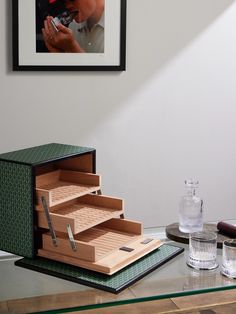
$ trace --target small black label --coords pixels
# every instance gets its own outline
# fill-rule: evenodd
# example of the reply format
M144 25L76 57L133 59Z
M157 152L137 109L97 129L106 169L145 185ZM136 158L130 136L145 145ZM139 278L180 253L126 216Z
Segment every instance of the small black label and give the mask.
M122 247L119 249L127 252L131 252L135 249L127 247L126 247Z
M147 244L152 241L154 240L152 238L148 238L144 240L140 243L143 244Z

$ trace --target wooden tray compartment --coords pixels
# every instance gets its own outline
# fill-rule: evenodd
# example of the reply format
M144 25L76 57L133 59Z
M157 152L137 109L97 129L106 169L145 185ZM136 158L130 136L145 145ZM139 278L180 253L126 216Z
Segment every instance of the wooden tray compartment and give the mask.
M141 223L126 220L122 219L112 219L108 221L95 227L89 229L85 231L74 236L75 241L76 245L76 251L73 251L67 234L63 233L57 233L57 238L58 246L56 247L53 245L50 233L44 233L42 236L42 243L43 249L53 252L59 253L63 252L63 255L69 256L89 261L95 262L123 246L127 245L131 242L140 237L142 233L142 227Z
M70 224L73 234L76 234L93 227L112 218L119 217L124 211L123 207L124 207L122 199L119 199L105 196L92 194L88 194L71 201L55 206L50 208L50 215L53 225L55 231L67 233L67 224ZM36 207L38 218L38 225L39 227L48 229L48 225L44 211L41 205Z
M101 183L100 184L101 179L99 175L74 171L66 170L58 170L43 174L36 177L36 196L37 204L41 204L41 197L44 196L49 207L54 206L78 197L86 194L94 192L99 190Z
M122 250L118 247L110 251L110 254L106 254L99 259L95 262L87 261L85 259L81 259L77 257L68 256L63 253L50 250L42 249L38 249L38 256L41 256L50 259L80 267L81 267L95 271L109 275L111 275L137 260L156 249L162 245L161 241L157 239L151 239L151 241L146 243L147 237L137 236L128 243L125 245L132 249L130 252ZM83 253L81 252L81 253L83 257ZM50 245L50 243L47 244Z

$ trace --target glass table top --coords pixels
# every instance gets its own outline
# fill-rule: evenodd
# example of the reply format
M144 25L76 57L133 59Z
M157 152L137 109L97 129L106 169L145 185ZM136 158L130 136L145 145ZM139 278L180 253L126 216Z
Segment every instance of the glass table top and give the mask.
M63 313L66 313L65 308L68 308L68 312L74 309L103 307L108 304L123 304L160 299L221 290L232 289L236 288L236 280L228 278L220 274L222 254L221 248L217 250L219 267L214 270L208 271L204 270L198 271L187 266L186 261L188 254L188 245L171 241L165 238L165 228L153 228L151 229L145 229L145 233L149 236L161 238L163 242L171 243L185 249L185 251L132 285L118 294L114 294L85 286L34 271L15 266L14 262L20 258L11 254L11 256L5 255L0 259L0 276L1 280L0 291L0 302L9 300L36 297L36 302L47 297L47 304L44 304L44 310L51 310L58 309L64 308ZM59 301L62 295L66 297L66 303L61 304Z

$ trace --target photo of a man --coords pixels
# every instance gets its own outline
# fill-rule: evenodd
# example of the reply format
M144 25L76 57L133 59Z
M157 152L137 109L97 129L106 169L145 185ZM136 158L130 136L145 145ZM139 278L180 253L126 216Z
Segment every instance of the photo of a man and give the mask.
M62 52L73 53L104 53L104 30L105 0L36 0L36 52L51 52L58 53Z

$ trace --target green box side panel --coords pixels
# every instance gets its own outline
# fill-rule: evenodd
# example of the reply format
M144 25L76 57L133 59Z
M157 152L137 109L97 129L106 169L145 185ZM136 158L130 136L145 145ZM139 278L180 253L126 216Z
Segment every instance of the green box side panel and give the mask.
M8 162L0 161L0 249L9 252L26 257L33 257L34 240L33 237L33 203L32 189L33 185L32 180L32 167L30 166Z
M89 152L94 151L94 149L92 148L83 147L63 144L53 143L49 143L51 144L47 144L20 150L2 154L0 154L0 159L5 160L24 163L32 165L35 165L72 156Z

